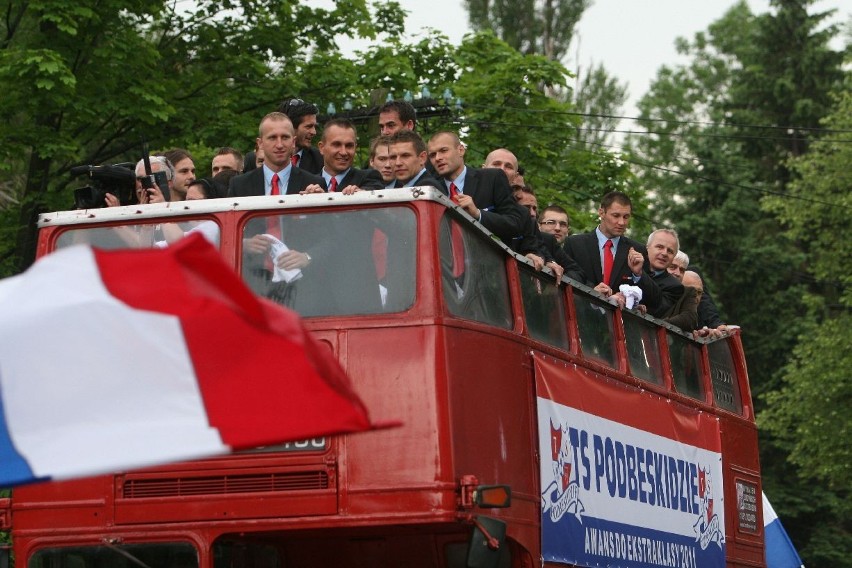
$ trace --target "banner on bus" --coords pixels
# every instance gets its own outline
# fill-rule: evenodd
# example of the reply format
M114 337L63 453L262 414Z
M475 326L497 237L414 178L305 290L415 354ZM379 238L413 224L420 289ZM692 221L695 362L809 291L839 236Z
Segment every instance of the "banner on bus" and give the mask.
M545 561L593 567L608 566L645 568L666 567L725 567L724 510L719 419L709 414L670 401L660 395L630 387L569 364L535 355L540 456L542 552Z

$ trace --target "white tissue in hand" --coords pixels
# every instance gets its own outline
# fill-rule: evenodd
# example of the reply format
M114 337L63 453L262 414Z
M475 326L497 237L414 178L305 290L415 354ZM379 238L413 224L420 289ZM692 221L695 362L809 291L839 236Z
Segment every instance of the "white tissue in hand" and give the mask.
M272 280L274 282L279 282L283 281L289 283L297 280L302 277L302 273L300 269L296 269L286 270L279 267L277 261L281 255L290 250L283 242L274 236L269 234L264 234L271 242L269 253L274 269Z
M631 285L623 284L619 286L619 290L625 298L626 302L626 308L632 309L641 302L642 296L642 292L641 288Z

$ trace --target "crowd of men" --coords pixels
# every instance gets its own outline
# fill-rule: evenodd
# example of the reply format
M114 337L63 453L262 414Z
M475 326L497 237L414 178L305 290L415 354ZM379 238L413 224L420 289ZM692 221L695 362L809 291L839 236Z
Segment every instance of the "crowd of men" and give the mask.
M441 131L424 140L417 132L415 109L406 101L390 101L378 109L380 135L371 141L368 167L355 167L358 137L355 124L344 118L327 120L315 147L319 112L317 106L292 97L261 119L254 151L243 156L236 148L219 148L211 163L212 178L196 178L194 161L186 150L173 149L151 159L152 172L165 171L169 188L142 187L146 172L142 161L136 166L138 202L143 203L186 200L225 197L333 192L352 194L360 191L433 185L516 252L527 257L537 271L547 266L559 280L564 275L586 285L623 307L640 294L639 310L700 336L720 336L727 330L697 271L688 271L689 258L680 250L677 234L672 229L655 229L644 244L625 236L632 216L632 202L626 194L612 190L602 198L598 209L599 225L588 233L571 234L569 214L559 205L550 205L539 211L535 192L524 180L516 155L504 147L491 150L480 168L466 164L466 148L455 132ZM311 262L310 254L292 251L277 260L284 271L303 268ZM264 235L257 235L250 244L253 252L263 254L271 245ZM108 194L107 205L119 205L116 199Z

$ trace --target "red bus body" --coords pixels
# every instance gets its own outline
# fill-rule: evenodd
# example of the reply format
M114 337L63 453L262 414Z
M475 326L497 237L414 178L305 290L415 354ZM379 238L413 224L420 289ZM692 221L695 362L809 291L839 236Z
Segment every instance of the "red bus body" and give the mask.
M577 384L596 384L619 393L616 412L627 417L646 400L676 409L676 416L700 416L718 425L724 493L724 565L764 566L763 525L758 503L761 489L756 430L743 351L738 331L714 343L698 342L653 320L608 306L585 287L566 281L557 289L550 275L534 273L522 258L512 255L439 194L416 189L329 196L229 199L43 215L40 221L39 256L63 246L64 233L208 218L219 224L221 256L239 271L244 269L240 246L249 220L263 214L321 215L330 226L362 214L408 220L412 295L392 313L307 316L308 327L340 362L375 420L403 420L403 427L290 444L274 449L70 481L42 483L15 489L11 504L14 555L17 567L133 566L138 558L153 565L220 567L384 566L437 567L476 565L467 555L480 535L470 520L480 516L505 523L505 536L490 566L568 565L571 560L544 559L541 468L550 468L550 456L542 455L537 406L542 369L560 369ZM449 224L461 221L468 253L494 258L490 274L463 291L469 298L498 280L474 315L454 313L446 270L448 248L441 245ZM671 351L682 343L697 356L700 397L681 394ZM628 349L632 336L625 322L642 326L642 343L656 345L658 362L648 366L660 381L642 379ZM591 352L584 327L597 316L581 315L578 308L589 304L610 322L602 341L612 343L611 360ZM505 508L478 508L474 503L477 486L509 486L512 504ZM648 539L645 560L601 560L599 566L664 565ZM534 315L530 295L539 294L565 311L559 317ZM499 300L509 307L503 316L488 313ZM718 351L728 358L720 367L711 359ZM566 342L542 340L548 333ZM146 547L159 550L146 557Z

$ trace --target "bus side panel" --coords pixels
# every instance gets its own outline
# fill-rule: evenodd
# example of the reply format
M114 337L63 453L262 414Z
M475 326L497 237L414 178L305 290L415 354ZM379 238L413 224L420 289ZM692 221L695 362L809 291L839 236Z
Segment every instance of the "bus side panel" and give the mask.
M756 426L744 420L722 415L721 419L722 439L722 451L724 458L724 484L726 507L726 521L725 525L727 553L733 566L765 566L764 562L762 506L759 461L759 457L755 449L758 443Z
M540 503L536 457L533 378L529 347L491 334L450 327L446 327L446 366L449 376L452 443L456 476L475 475L481 485L506 484L511 486L512 503L509 509L480 509L475 513L496 517L508 522L508 535L520 543L535 558L539 557L539 533Z
M455 481L450 456L446 414L446 373L437 367L436 336L438 327L412 326L358 329L345 332L346 339L341 346L346 371L374 421L400 421L402 426L345 436L345 449L341 454L341 514L367 514L381 511L409 522L418 514L444 513L446 518L452 517L455 507Z

